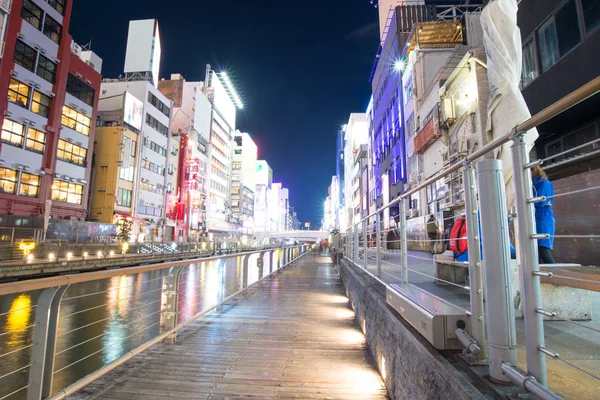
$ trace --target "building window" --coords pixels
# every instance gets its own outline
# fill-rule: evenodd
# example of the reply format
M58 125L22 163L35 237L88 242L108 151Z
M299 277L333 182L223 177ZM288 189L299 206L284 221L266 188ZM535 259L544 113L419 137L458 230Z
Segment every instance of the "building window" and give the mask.
M39 30L41 27L42 9L33 3L29 0L24 0L21 12L22 19L26 21Z
M11 78L9 83L8 96L7 96L9 101L18 105L25 108L28 108L29 97L31 92L31 88L23 83Z
M67 93L80 100L89 106L93 106L94 102L95 94L95 90L91 87L79 79L74 76L69 74L67 78Z
M167 171L169 175L173 175L174 172L174 168L173 164L168 164Z
M34 197L39 197L40 185L40 177L36 175L30 174L22 171L21 175L19 191L19 195L23 196Z
M64 15L64 12L66 4L66 0L46 0L47 3L51 5L54 9L62 15Z
M35 70L36 56L37 54L35 50L29 46L18 40L16 43L15 48L13 59L14 62L20 65L24 68L32 72Z
M91 122L90 118L68 107L63 106L63 112L61 122L62 125L72 129L82 134L89 136L90 130L90 126Z
M17 178L17 171L11 169L0 167L0 193L11 194L16 194Z
M145 145L151 150L161 155L166 157L166 148L163 147L156 143L145 138Z
M243 163L235 161L237 162L233 162L233 169L236 170L240 170L242 168L242 164Z
M168 132L168 127L161 123L155 118L149 114L146 114L146 122L149 126L153 128L165 136L167 136Z
M153 93L149 92L148 95L148 102L151 104L162 113L169 118L170 114L170 108L157 98Z
M581 0L583 10L584 21L587 34L591 32L600 27L600 3L596 0Z
M556 13L554 19L557 33L559 52L562 57L564 55L570 50L576 46L581 40L581 33L579 27L576 0L568 0Z
M165 168L162 166L153 163L147 160L143 160L142 163L142 168L143 168L164 176Z
M49 59L42 55L39 56L38 64L36 72L37 75L51 83L55 84L56 64Z
M558 50L557 46L556 33L554 25L554 20L551 18L541 26L537 33L538 46L540 55L541 67L542 72L546 71L549 68L558 60Z
M135 166L131 165L128 167L120 167L119 174L119 178L126 181L131 182L134 180L134 167Z
M46 133L30 127L27 132L27 138L25 146L26 149L34 152L43 153L45 149L46 139Z
M17 147L22 147L24 141L25 129L23 125L19 123L5 118L3 123L2 130L0 138L1 141Z
M117 199L116 198L117 205L125 207L131 207L132 192L133 191L120 188L118 188Z
M537 60L535 47L535 43L532 37L524 43L523 48L522 83L521 81L522 88L530 84L538 75Z
M58 22L48 15L47 14L44 23L43 32L46 36L56 43L60 42L62 27Z
M82 147L66 141L59 138L57 152L57 158L59 159L76 165L85 166L85 162L87 154L87 150Z
M31 104L31 111L39 115L47 118L48 116L52 101L50 97L38 91L34 91Z
M55 179L52 186L52 200L62 201L73 204L82 204L83 190L83 186L75 183L62 181Z

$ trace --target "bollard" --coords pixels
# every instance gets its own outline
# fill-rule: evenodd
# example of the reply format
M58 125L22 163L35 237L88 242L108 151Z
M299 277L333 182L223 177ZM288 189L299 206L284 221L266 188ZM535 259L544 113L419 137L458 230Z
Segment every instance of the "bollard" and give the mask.
M487 324L487 336L489 345L490 377L494 380L501 382L510 382L509 378L502 372L502 363L517 364L516 331L512 298L510 264L510 248L506 200L502 162L494 159L490 160L485 159L477 162L477 179L479 186L479 202L481 210L481 224L483 248L483 257L485 292L486 296L485 309L485 316ZM469 249L469 253L477 252L477 249Z

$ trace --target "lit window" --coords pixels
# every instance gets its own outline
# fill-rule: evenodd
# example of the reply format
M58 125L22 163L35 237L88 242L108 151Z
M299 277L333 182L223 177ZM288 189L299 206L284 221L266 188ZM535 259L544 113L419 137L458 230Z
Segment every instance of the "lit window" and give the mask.
M91 122L90 118L68 107L63 106L63 112L61 122L62 125L72 129L89 137L90 130L90 126Z
M62 27L58 22L48 15L47 14L44 23L43 32L46 36L56 43L60 42Z
M120 188L118 188L118 192L116 201L118 206L131 207L131 204L132 192L133 191Z
M46 139L46 134L43 132L32 128L28 128L26 144L25 145L26 149L39 153L43 153L45 149Z
M24 139L25 129L23 125L19 123L5 118L3 123L2 132L0 138L1 141L10 144L14 146L21 147L23 144Z
M36 5L29 0L24 0L23 5L21 11L21 18L26 21L39 30L41 26L42 11L41 8Z
M39 115L47 118L48 117L51 104L52 101L50 97L38 91L34 91L31 104L31 111Z
M49 59L42 55L39 56L38 64L36 72L37 75L51 83L55 83L56 68L56 64Z
M52 190L52 200L62 201L74 204L82 204L83 186L75 183L67 182L54 179Z
M84 166L87 154L87 150L82 147L66 141L61 139L60 138L58 142L57 157L59 159L77 165Z
M39 197L40 185L40 177L36 175L30 174L22 171L21 177L21 181L19 189L19 195L23 196L34 197Z
M17 171L15 170L0 167L0 193L12 194L16 194L17 178Z
M132 182L134 178L134 167L135 166L131 165L128 167L120 167L119 174L119 178L126 181Z
M11 102L16 104L22 107L26 108L28 107L29 97L31 90L31 88L23 83L11 78L10 80L7 98Z

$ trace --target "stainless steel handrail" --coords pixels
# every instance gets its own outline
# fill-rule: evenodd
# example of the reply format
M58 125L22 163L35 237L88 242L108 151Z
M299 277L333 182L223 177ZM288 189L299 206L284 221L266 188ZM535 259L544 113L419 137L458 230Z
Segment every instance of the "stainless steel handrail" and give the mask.
M270 251L287 248L294 248L298 246L290 246L281 248L256 250L256 251L236 253L225 255L188 259L177 261L172 261L161 263L148 265L109 270L90 272L79 274L71 274L59 276L29 280L0 284L0 296L9 294L13 294L52 287L68 285L96 280L104 279L123 275L153 271L164 269L170 267L181 266L201 262L208 262L220 259L239 257L262 253L266 251Z

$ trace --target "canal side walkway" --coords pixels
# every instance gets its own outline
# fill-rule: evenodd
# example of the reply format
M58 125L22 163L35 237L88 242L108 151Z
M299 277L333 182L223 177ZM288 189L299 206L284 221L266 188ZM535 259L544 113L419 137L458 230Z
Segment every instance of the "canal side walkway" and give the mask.
M354 320L354 313L349 307L342 282L329 258L309 254L251 288L243 295L225 304L222 310L209 314L180 331L175 344L159 343L69 398L74 399L220 399L233 398L280 399L284 398L307 399L388 399L385 387L366 345L365 339Z

